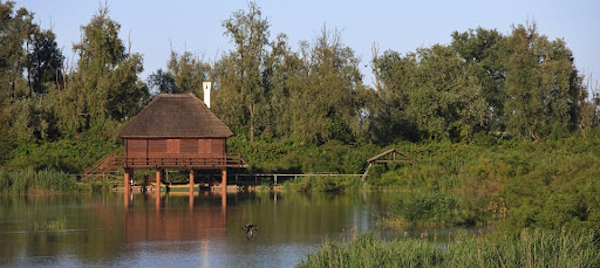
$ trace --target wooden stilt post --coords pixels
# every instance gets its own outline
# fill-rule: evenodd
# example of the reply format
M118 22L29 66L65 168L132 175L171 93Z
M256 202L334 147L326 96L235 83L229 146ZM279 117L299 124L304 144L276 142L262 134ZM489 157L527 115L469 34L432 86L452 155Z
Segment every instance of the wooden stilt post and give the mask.
M223 221L222 221L224 226L225 225L226 219L227 202L226 201L226 193L225 191L221 191L221 205Z
M160 169L157 169L156 172L156 190L159 194L160 196L160 190L161 182L163 179L164 170Z
M124 197L125 207L129 207L131 191L131 184L130 182L133 177L133 170L131 169L126 168L124 174Z
M156 172L156 209L159 210L161 201L160 198L160 188L161 182L163 179L164 174L164 170L160 169L157 169Z
M223 168L221 172L222 173L222 177L221 186L223 192L226 192L227 182L227 169L225 168Z
M190 169L189 176L189 181L190 179L189 186L189 209L192 210L193 210L194 202L194 183L195 173L193 169Z
M190 169L189 176L189 181L190 179L189 186L189 191L190 195L193 195L194 191L194 181L195 173L193 169Z

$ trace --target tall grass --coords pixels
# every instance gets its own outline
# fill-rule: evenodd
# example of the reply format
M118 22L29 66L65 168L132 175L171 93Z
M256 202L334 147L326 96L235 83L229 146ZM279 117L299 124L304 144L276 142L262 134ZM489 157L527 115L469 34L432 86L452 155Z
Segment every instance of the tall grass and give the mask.
M25 170L14 172L8 172L0 171L0 193L23 193L40 191L41 192L67 192L83 190L85 187L77 183L77 177L60 171L50 170L46 169L46 170L35 171L30 168Z
M488 268L507 267L598 267L600 263L600 242L596 233L592 231L579 233L538 229L532 230L525 229L521 232L516 234L470 235L464 234L456 237L446 244L441 244L422 239L415 239L406 237L389 241L384 241L372 233L363 234L350 241L335 241L327 240L317 252L309 253L306 259L300 262L296 267L453 267L484 267Z
M386 221L393 225L414 225L445 226L472 225L476 224L476 219L484 217L475 212L466 210L461 207L457 198L453 195L441 193L427 193L423 194L415 193L408 196L411 198L397 198L391 202L390 206L387 212Z
M308 177L299 177L295 179L284 182L283 187L286 191L299 192L343 192L360 189L361 187L361 178L357 176L348 176L344 177L330 176L310 176Z

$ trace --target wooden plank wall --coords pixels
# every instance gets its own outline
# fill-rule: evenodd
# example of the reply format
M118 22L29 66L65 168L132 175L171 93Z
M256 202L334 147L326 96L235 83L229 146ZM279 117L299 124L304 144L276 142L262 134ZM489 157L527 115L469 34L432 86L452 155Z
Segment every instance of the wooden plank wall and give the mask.
M127 158L203 158L224 157L226 154L226 140L223 138L215 138L213 139L151 139L147 140L143 139L128 139L126 144Z
M146 158L148 149L147 146L147 140L132 139L128 139L127 144L126 142L127 148L126 147L127 153L127 157L132 158Z

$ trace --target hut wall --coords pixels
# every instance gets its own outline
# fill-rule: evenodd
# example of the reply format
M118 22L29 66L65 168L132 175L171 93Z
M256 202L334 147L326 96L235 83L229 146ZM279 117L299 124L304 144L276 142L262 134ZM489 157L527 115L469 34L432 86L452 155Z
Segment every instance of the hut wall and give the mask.
M167 149L167 140L165 139L152 139L148 140L148 157L151 158L165 158L169 157L169 155Z
M139 139L128 139L126 142L126 157L131 158L147 158L148 148L148 142L147 140Z
M207 158L224 157L226 154L226 138L205 138L203 139L127 139L126 144L126 157L129 158Z

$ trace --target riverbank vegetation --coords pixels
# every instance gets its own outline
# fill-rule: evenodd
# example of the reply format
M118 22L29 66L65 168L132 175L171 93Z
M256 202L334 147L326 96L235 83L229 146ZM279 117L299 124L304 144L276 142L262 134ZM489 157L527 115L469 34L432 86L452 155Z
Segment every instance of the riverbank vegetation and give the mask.
M119 38L120 24L109 16L108 7L100 7L89 23L81 27L81 39L73 45L74 59L67 62L52 30L40 28L31 12L8 1L0 4L0 26L6 37L0 45L0 168L4 192L77 190L76 176L66 176L61 173L78 174L108 153L122 153L123 147L115 133L159 93L191 93L202 97L202 81L214 81L212 110L237 134L227 141L229 152L242 154L255 172L358 174L367 170L366 159L391 147L407 153L414 161L410 164L374 165L363 185L358 177L331 178L326 175L288 181L285 188L302 192L317 191L338 192L356 189L418 191L412 199L395 202L386 218L399 224L481 224L499 220L513 227L558 228L565 226L600 229L598 184L600 156L600 93L576 68L573 54L563 39L552 40L538 31L535 23L515 24L507 34L494 29L461 29L452 33L450 43L419 48L405 54L390 50L380 53L375 45L367 63L362 62L351 47L345 45L340 31L324 28L311 42L303 41L295 47L284 33L271 33L270 22L255 2L223 19L222 26L233 47L216 59L204 59L187 51L172 51L165 68L154 71L147 79L142 79L143 57ZM365 83L360 65L369 65L375 82L372 87ZM445 207L443 212L432 212L431 207Z
M28 169L26 170L11 172L0 171L0 193L17 193L21 194L26 193L38 193L36 192L53 193L68 192L89 190L88 186L80 182L80 178L76 176L60 171L50 170L42 170L36 171L32 169Z
M588 231L582 233L560 230L525 229L518 233L486 235L476 234L452 234L443 242L436 242L436 238L425 237L419 238L404 237L386 241L371 233L361 234L356 237L340 241L334 240L327 240L319 250L313 253L309 253L306 259L299 263L296 267L595 267L600 261L600 244L597 234Z
M411 216L427 217L433 212L432 207L437 209L448 208L444 213L433 213L439 216L449 213L467 223L485 224L489 222L501 221L513 227L540 227L553 229L565 226L598 229L600 225L600 200L598 196L600 171L596 164L600 159L600 136L596 132L585 139L574 136L556 139L546 139L542 141L527 141L507 140L487 137L477 138L471 144L455 143L430 143L426 145L400 144L399 147L417 159L414 164L376 168L374 172L370 172L367 183L375 188L382 189L390 188L403 191L414 192L414 198L407 200L400 200L391 207L387 216L389 220L397 223L410 224L425 222L441 224L452 222L444 219L422 219Z

